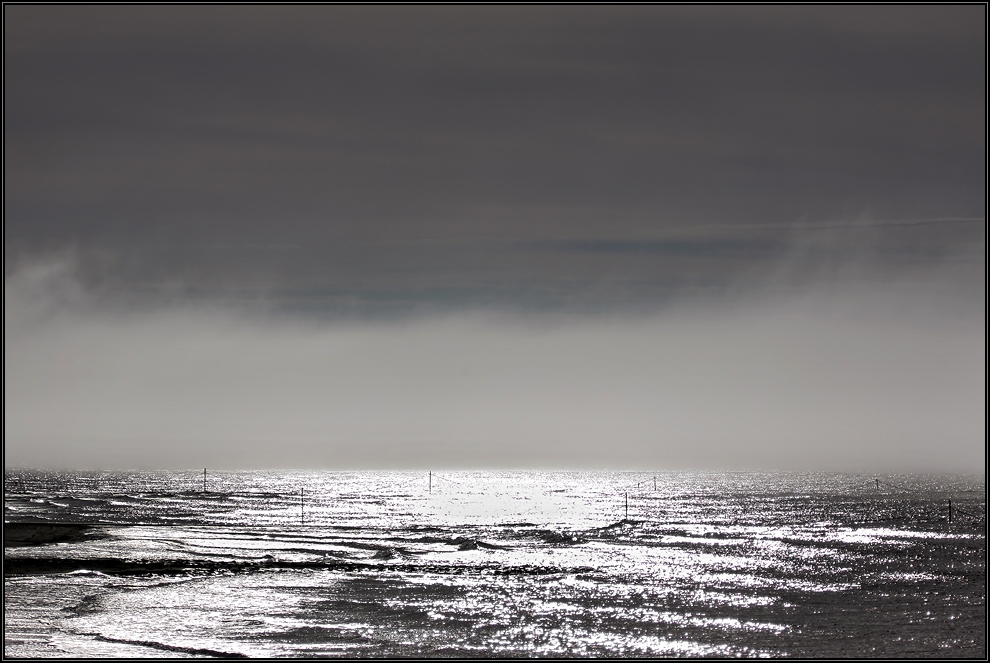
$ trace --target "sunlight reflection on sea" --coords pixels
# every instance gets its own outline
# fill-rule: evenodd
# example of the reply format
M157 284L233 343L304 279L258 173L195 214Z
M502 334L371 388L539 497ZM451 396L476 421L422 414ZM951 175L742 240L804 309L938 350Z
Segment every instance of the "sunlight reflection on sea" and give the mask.
M134 473L6 473L7 523L98 523L75 538L7 548L5 652L9 655L484 656L878 656L930 652L978 653L985 650L985 503L982 477L883 477L811 474L552 472L297 472L207 473L205 493L202 475ZM949 524L944 508L950 498L961 515Z

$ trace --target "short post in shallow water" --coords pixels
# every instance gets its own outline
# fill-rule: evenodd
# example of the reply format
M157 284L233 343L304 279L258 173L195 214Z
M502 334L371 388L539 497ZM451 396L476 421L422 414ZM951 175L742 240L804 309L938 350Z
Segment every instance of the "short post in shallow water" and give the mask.
M628 521L628 493L625 493L625 520Z
M300 487L300 511L301 525L304 525L304 489Z
M948 502L948 522L951 523L952 521L952 503L950 499Z
M654 492L658 491L657 490L657 485L656 476L653 477L654 488Z
M431 495L432 491L432 471L429 471L429 476L428 491Z
M203 493L206 493L206 482L207 470L208 469L204 468L203 473Z

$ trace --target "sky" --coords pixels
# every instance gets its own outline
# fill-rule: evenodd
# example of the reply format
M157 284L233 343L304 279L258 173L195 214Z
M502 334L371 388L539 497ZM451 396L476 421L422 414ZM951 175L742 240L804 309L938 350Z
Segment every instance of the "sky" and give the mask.
M56 6L4 5L4 466L103 468L477 468L756 469L983 472L986 455L986 10L985 5L737 7Z

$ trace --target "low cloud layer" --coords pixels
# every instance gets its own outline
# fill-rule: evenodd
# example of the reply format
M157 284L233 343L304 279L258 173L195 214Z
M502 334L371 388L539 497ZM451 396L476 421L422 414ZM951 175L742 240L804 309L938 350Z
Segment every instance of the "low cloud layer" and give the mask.
M174 286L193 298L271 297L298 308L449 308L466 302L539 308L664 301L673 289L717 290L762 273L790 243L791 227L868 217L887 229L871 239L901 271L926 267L931 255L981 243L985 212L985 6L915 7L294 7L22 6L5 7L5 257L8 262L70 249L98 256L95 276L115 277L142 298ZM964 218L966 223L896 230L891 221Z

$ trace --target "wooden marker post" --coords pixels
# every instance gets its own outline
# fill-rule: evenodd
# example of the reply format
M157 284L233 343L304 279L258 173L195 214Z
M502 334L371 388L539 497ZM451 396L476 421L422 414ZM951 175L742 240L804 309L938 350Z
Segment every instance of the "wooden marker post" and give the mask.
M206 493L206 478L207 472L206 468L204 468L203 475L203 493Z
M625 493L625 520L628 521L628 493Z
M431 494L432 492L432 471L430 471L429 474L428 492Z
M951 523L952 521L952 503L950 499L948 502L948 522Z
M304 489L300 487L300 511L301 525L304 525Z

